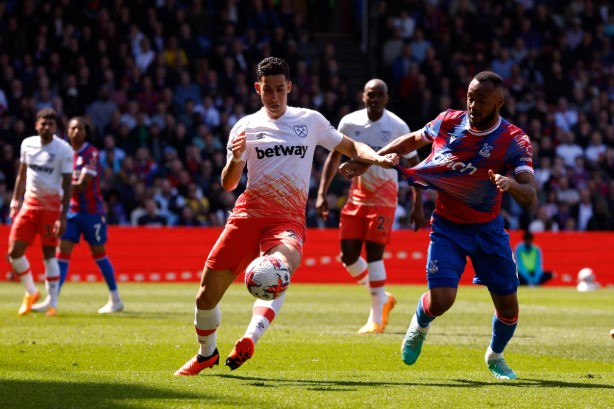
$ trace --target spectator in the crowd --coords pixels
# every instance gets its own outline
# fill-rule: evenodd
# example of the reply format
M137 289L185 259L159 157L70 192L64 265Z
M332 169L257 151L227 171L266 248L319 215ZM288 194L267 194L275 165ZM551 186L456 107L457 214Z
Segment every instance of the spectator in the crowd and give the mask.
M158 227L162 227L167 226L168 222L166 217L160 214L159 214L156 202L154 199L148 199L145 201L144 214L137 218L137 226Z
M607 146L603 142L602 133L598 130L594 130L590 135L590 141L588 145L585 150L585 156L588 161L593 167L598 165L603 158L607 150Z
M582 231L587 230L588 222L592 218L593 214L593 202L589 188L583 188L579 190L580 199L572 208L572 213L575 220L577 220L577 230Z
M99 134L104 133L107 126L110 123L112 114L118 109L117 105L112 101L110 99L110 91L107 85L100 87L98 99L97 99L90 104L87 110L88 115L91 119L94 126Z
M548 214L545 206L540 206L537 210L537 217L529 224L528 228L529 232L533 233L537 233L546 231L559 232L559 227L558 223L551 218Z
M565 132L570 131L576 124L578 120L578 112L570 107L567 98L561 96L558 101L557 108L554 114L555 123L558 128Z
M584 151L579 145L575 143L575 134L571 131L565 131L561 133L562 140L560 144L555 148L556 155L564 160L564 164L567 166L572 167L574 166L576 157L584 155Z
M596 196L594 200L593 213L587 224L586 230L591 231L609 231L614 230L614 219L608 207L607 200L602 196Z

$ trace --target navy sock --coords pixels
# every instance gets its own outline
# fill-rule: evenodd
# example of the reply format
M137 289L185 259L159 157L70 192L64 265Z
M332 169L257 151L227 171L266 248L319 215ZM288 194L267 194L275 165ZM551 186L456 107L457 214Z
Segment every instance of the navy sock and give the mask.
M100 258L96 258L95 261L99 268L105 280L108 287L109 291L113 291L117 289L117 285L115 277L114 269L108 258L104 254L104 256Z
M58 263L60 271L60 276L59 287L61 288L67 277L68 273L69 262L68 260L58 259Z
M429 313L430 303L430 293L426 292L419 299L417 307L416 312L417 321L420 326L424 328L428 326L436 317Z
M513 336L514 333L517 326L518 317L509 318L499 317L495 311L492 320L492 338L490 344L492 351L496 353L502 353L504 349Z

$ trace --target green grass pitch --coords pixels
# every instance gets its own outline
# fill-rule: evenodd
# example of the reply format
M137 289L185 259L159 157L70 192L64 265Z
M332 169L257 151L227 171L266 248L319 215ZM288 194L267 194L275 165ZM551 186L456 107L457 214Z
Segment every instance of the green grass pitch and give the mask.
M420 294L425 290L425 286L388 286L399 301L384 335L356 335L368 316L369 295L362 287L348 285L292 285L281 313L258 344L253 358L235 372L222 365L233 344L243 333L251 317L252 298L242 285L232 285L222 302L222 321L217 337L221 365L194 377L174 377L173 372L198 351L193 325L196 284L122 284L120 289L127 309L122 314L101 316L95 310L106 302L105 284L67 284L62 292L59 316L49 318L35 312L21 318L16 314L23 292L19 283L0 283L0 408L387 408L614 408L614 341L608 333L614 326L614 289L601 289L592 293L577 293L574 288L520 288L521 315L518 328L505 357L520 379L516 381L499 382L489 374L482 357L489 342L493 307L486 289L475 286L460 287L455 306L433 324L417 364L408 367L400 360L400 344Z

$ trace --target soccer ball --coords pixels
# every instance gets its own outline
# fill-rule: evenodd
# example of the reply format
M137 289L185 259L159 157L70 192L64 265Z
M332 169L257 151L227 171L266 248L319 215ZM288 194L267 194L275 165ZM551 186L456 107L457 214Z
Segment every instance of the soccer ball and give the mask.
M246 269L244 281L249 292L255 297L264 300L272 300L278 298L285 293L290 283L290 274L286 265L278 258L266 255L254 259Z

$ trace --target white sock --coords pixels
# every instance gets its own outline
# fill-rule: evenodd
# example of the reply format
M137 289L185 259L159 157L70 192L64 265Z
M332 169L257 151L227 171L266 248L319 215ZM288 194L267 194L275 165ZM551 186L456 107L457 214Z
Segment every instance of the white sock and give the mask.
M503 356L503 353L497 353L492 350L490 346L487 349L485 356L485 359L486 363L500 358Z
M57 308L58 304L59 288L60 271L58 262L56 257L43 260L46 268L46 281L45 283L47 290L49 298L49 306Z
M381 325L382 323L382 314L383 306L388 298L385 290L386 272L384 264L382 260L368 263L368 271L371 299L371 308L369 320L377 323Z
M221 321L221 310L218 304L211 310L199 310L196 306L195 311L195 319L194 324L197 335L197 339L200 344L199 353L201 356L208 357L212 355L216 348L216 331Z
M121 299L119 295L119 292L116 288L116 290L110 291L109 297L112 302L114 303L118 303L122 300Z
M20 282L24 285L26 293L31 294L29 295L35 294L38 290L34 282L30 266L28 259L24 256L14 259L9 257L9 260L12 266L14 272L19 276Z
M369 275L367 269L368 265L364 258L359 257L356 262L350 265L344 265L349 274L356 280L358 284L362 285L368 288L369 284Z
M426 334L428 331L430 327L430 323L428 327L421 327L418 323L416 314L414 314L410 323L410 326L414 328L420 332L424 334Z
M273 320L279 312L285 300L286 295L285 292L282 296L274 300L268 301L261 300L259 299L255 301L253 308L253 313L252 318L243 337L249 338L256 344L264 333L268 328Z

